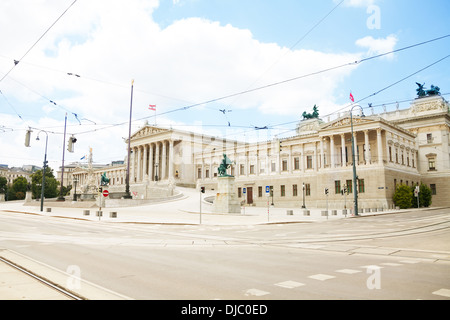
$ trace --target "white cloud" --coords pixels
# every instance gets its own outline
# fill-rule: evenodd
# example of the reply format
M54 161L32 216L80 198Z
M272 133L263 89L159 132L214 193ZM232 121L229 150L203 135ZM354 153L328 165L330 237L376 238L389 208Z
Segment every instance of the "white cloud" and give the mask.
M357 40L355 45L368 49L368 54L369 56L382 54L393 51L399 39L394 35L390 35L385 38L374 39L371 35ZM392 60L394 58L394 54L388 54L384 58Z
M51 112L55 119L64 119L65 109L75 112L78 116L96 122L97 126L91 126L92 122L83 121L83 127L69 114L71 125L68 132L74 133L108 124L128 122L129 113L131 79L135 79L133 110L133 119L152 115L148 110L148 104L158 104L158 113L224 96L257 87L304 75L358 60L360 56L355 54L337 54L306 50L291 51L276 44L263 43L254 39L250 31L198 18L179 20L162 30L152 18L152 12L159 5L158 1L130 0L100 0L92 2L78 2L15 69L11 76L40 94L27 92L27 102L33 99L42 111L42 95L51 99L66 109L44 107L44 111ZM241 109L254 108L256 113L289 115L300 118L301 112L310 110L314 104L319 105L322 115L332 111L335 106L335 88L357 67L348 67L244 95L224 101L233 108L233 117ZM0 42L9 44L0 54L9 57L18 57L62 11L69 3L62 4L54 0L41 0L28 6L24 0L6 0L0 7L0 11L8 12L6 20L0 19L0 29L16 30L10 34L0 34ZM122 137L127 136L128 126L120 126L80 136L75 150L87 150L90 145L101 154L114 154L114 159L125 152ZM15 94L18 101L22 100L27 89L6 78L7 94ZM389 39L375 40L374 45L367 39L360 39L357 44L378 52L388 45ZM6 70L10 61L0 60L0 70ZM80 78L66 76L68 72L79 74ZM173 122L168 115L157 118ZM68 159L77 160L77 155L68 155ZM133 124L133 130L137 129L140 124ZM37 121L33 125L38 126L44 124ZM40 31L30 34L32 28ZM17 11L10 9L18 7L23 10ZM24 19L31 19L24 25ZM35 67L26 63L45 67ZM25 113L29 110L18 110Z

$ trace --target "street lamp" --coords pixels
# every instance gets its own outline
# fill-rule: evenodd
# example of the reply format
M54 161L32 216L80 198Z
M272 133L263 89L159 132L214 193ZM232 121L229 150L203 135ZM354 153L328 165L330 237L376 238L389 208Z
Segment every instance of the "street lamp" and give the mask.
M352 113L353 115L353 109L358 106L361 110L361 116L364 117L364 113L363 109L360 105L356 105L351 108L350 114L351 120L351 131L352 139L351 137L352 145L352 152L353 172L353 184L354 204L354 212L355 216L358 216L358 205L357 184L357 177L358 179L356 172L355 151L354 137L353 128L353 118Z
M43 132L46 134L46 139L45 152L43 165L42 178L41 197L41 203L40 209L41 213L43 210L44 198L45 180L45 175L47 164L47 152L48 138L48 134L46 131L42 130L38 133L36 140L39 141L39 135L42 131Z
M76 187L77 185L78 180L75 178L73 180L75 190L74 191L73 201L77 201Z
M131 148L130 143L131 145L131 129L132 113L133 93L134 84L134 80L132 80L131 91L130 113L129 124L129 131L127 154L128 152L127 162L126 183L125 193L127 194L124 197L124 199L132 199L132 197L130 193L130 166Z
M305 200L305 183L303 183L303 202L302 209L306 209Z

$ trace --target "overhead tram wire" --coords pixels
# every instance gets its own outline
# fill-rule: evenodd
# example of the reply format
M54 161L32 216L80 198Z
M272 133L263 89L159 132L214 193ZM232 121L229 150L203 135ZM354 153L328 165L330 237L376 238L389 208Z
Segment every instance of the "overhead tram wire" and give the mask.
M198 103L193 104L167 111L159 113L158 116L164 115L187 110L200 106L217 102L230 98L246 94L281 85L287 83L302 79L321 74L342 68L349 66L355 65L391 54L413 48L450 37L450 34L426 41L388 52L378 55L347 63L337 66L318 71L281 81L255 88L246 90L236 93L227 95L217 98ZM124 122L113 124L106 127L87 131L77 133L79 134L87 134L93 132L127 124L128 120ZM154 115L132 120L135 122L149 119L154 117ZM345 109L349 107L347 106L326 116L328 116ZM433 64L415 73L415 74L439 62L439 60ZM370 96L358 101L358 103L370 97ZM387 88L381 90L386 90ZM398 84L396 83L392 85Z
M77 1L78 0L74 0L66 10L55 20L52 24L39 38L25 53L19 60L14 60L14 65L0 80L0 84L14 69L28 54L42 39L54 26L66 13Z

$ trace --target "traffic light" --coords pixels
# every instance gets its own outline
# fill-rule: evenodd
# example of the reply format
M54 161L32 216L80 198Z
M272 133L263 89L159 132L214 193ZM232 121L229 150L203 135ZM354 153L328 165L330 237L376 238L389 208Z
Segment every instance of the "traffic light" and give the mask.
M201 193L205 193L205 187L201 187Z
M32 130L30 128L28 131L27 129L25 140L25 145L26 147L30 147L31 134Z
M78 142L77 141L77 139L73 136L69 138L68 147L68 149L67 150L72 153L74 152L74 143Z

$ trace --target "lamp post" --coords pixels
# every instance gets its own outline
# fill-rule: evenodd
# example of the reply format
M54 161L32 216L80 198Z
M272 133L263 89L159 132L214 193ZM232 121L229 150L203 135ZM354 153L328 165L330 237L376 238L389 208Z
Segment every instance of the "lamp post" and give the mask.
M39 141L39 135L42 131L43 132L46 134L46 139L45 152L43 165L42 178L41 197L41 203L40 209L41 213L43 210L44 198L45 180L45 175L47 164L47 152L48 138L48 134L46 131L42 130L38 133L36 140Z
M359 107L361 110L361 116L364 117L364 113L362 108L360 105L356 105L351 108L350 114L351 120L351 132L352 138L351 136L352 146L352 152L353 172L353 184L354 204L354 212L355 216L358 216L358 204L357 185L357 178L358 178L356 173L355 152L354 136L353 127L353 118L352 114L355 107Z
M75 188L73 197L73 201L77 201L76 187L77 185L78 180L75 178L73 180L74 186Z
M125 188L126 195L123 197L126 199L131 199L132 197L130 193L130 168L131 148L130 146L131 142L131 129L132 113L133 93L134 84L134 80L132 80L131 91L130 113L129 124L129 128L128 149L127 165L126 182L126 190Z
M303 189L303 202L302 209L306 209L305 200L305 184L304 182L302 187Z
M64 174L64 167L65 149L66 130L67 120L67 114L66 112L65 119L65 123L63 141L63 152L62 161L61 180L60 193L58 198L57 201L65 201L65 199L63 193Z

